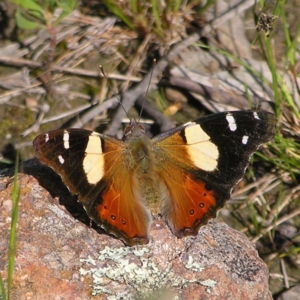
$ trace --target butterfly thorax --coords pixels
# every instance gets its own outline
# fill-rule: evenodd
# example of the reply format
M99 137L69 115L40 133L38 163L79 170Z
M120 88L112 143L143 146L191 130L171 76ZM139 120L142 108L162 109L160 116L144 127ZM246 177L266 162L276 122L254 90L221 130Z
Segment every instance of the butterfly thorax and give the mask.
M157 174L155 171L155 156L154 156L152 143L150 138L146 136L144 127L139 123L133 120L129 124L125 129L124 134L125 153L126 161L125 163L132 177L133 185L133 192L140 198L145 201L148 206L154 214L158 214L159 200L159 196Z

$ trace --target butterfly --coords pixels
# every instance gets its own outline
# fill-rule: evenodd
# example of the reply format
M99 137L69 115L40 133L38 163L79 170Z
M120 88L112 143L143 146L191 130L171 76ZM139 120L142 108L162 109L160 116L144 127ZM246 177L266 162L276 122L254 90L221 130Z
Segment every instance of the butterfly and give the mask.
M197 235L199 228L207 223L225 203L229 199L233 188L243 177L251 156L261 144L267 142L274 136L276 128L276 118L274 114L264 111L234 111L213 114L168 130L150 139L145 133L145 128L138 122L133 120L125 127L123 140L100 133L81 129L69 129L49 131L36 137L33 144L38 159L58 173L72 194L76 194L84 207L88 216L109 233L124 241L128 246L149 243L149 231L153 214L160 214L176 237L180 238L191 235Z

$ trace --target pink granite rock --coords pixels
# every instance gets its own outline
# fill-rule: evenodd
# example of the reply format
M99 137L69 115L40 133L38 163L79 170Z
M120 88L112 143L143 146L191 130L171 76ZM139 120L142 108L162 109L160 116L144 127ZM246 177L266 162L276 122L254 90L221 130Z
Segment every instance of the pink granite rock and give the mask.
M136 296L154 295L159 299L272 299L268 286L268 268L259 257L254 245L242 234L221 223L214 219L201 228L197 236L179 239L173 236L164 222L159 218L152 223L150 243L142 246L128 247L118 240L104 233L99 233L74 218L78 213L69 213L61 203L67 203L66 197L74 207L79 205L74 197L69 197L66 190L60 193L61 183L57 186L52 178L38 176L44 187L61 198L53 198L34 177L27 175L19 175L21 184L17 241L17 251L11 299L132 299ZM7 278L7 254L10 224L12 184L5 185L9 178L3 178L0 192L0 228L1 232L0 249L0 268L3 279Z

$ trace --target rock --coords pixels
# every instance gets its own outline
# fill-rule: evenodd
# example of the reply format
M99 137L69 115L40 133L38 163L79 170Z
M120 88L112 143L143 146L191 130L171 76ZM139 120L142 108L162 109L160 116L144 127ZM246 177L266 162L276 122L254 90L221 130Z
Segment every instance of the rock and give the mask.
M280 294L282 295L278 296L277 300L295 300L300 299L300 284L299 284L292 287L286 291Z
M61 184L56 185L51 172L49 176L42 176L38 168L30 168L24 171L35 175L40 182L31 175L18 174L21 187L17 233L17 250L11 299L132 299L136 297L142 298L150 295L159 299L272 299L268 286L268 268L259 257L254 245L242 234L215 219L201 228L197 236L178 239L172 235L165 223L160 218L154 221L151 228L151 240L148 245L128 247L118 240L102 232L98 232L75 218L81 215L80 208L76 209L70 214L65 207L81 207L74 197L70 197L67 190ZM2 179L0 194L0 224L2 235L0 242L0 270L5 281L7 277L8 245L10 224L12 183L7 185L8 177ZM51 193L41 187L41 182ZM51 196L59 196L59 199Z

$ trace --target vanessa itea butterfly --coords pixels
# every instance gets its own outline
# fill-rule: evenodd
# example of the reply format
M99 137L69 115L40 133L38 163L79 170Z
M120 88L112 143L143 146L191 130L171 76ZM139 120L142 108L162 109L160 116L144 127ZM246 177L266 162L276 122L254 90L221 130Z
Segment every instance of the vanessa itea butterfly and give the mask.
M232 189L241 179L247 167L251 156L261 144L266 142L274 136L277 121L273 114L263 111L234 111L214 114L169 130L151 139L146 136L144 127L133 119L126 128L123 140L95 132L79 129L56 130L41 134L33 142L37 156L42 163L51 167L59 174L71 192L78 195L89 217L108 232L123 240L127 245L144 244L149 241L149 230L153 213L160 213L166 221L174 235L180 238L189 235L196 235L200 226L206 224L209 219L216 216L217 210L224 206L225 201L229 199Z

